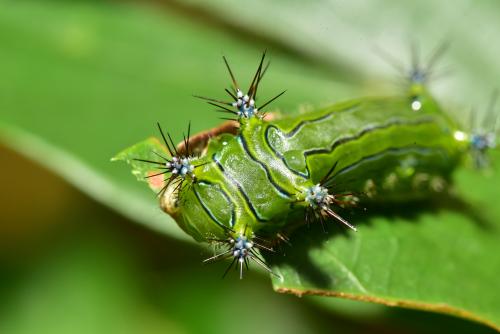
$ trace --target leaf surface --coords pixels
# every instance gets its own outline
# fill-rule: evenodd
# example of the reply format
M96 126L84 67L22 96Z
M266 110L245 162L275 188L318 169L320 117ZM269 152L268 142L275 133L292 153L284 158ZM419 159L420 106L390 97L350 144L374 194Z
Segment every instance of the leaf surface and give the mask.
M481 322L499 330L500 326L500 292L498 281L500 270L500 209L496 202L500 185L500 155L496 151L495 170L488 176L477 171L462 169L456 175L457 198L445 200L435 206L427 204L419 206L407 205L395 211L380 213L376 212L358 213L350 221L358 226L358 232L345 231L332 224L327 235L319 227L303 228L292 235L291 247L286 249L286 256L275 255L268 257L274 271L282 276L282 280L273 277L274 290L301 295L308 294L340 297L451 314Z

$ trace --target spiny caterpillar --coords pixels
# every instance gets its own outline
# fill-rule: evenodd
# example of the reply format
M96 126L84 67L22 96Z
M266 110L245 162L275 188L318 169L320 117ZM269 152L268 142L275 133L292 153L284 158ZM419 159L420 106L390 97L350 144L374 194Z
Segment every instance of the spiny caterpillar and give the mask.
M227 271L235 265L239 268L240 278L251 260L272 273L257 250L272 250L273 241L286 238L297 226L314 221L334 220L355 231L357 229L338 213L341 208L351 208L372 203L398 203L427 198L448 189L452 172L471 152L479 165L484 165L486 150L495 146L494 132L469 133L462 130L441 108L424 86L430 70L430 64L426 69L414 68L407 77L408 92L400 96L360 98L335 104L306 114L267 117L263 109L283 92L260 106L257 101L257 90L266 70L264 53L250 86L246 92L241 89L227 61L223 58L232 82L232 89L224 89L231 101L200 97L223 112L234 117L218 128L190 137L190 128L180 145L175 146L170 135L166 135L158 125L165 147L146 142L143 146L151 148L153 159L133 155L141 151L135 146L116 157L128 161L137 171L147 165L147 172L137 175L156 181L149 184L159 190L160 207L173 217L181 228L196 240L220 244L224 250L205 261L231 258L232 262Z

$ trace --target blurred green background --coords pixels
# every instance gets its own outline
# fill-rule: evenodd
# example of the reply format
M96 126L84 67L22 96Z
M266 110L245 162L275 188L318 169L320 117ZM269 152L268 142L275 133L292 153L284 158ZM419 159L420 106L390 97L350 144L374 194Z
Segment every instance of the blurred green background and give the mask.
M497 57L500 46L491 42L500 28L500 7L496 1L462 1L403 3L396 1L320 1L312 3L293 1L256 1L252 3L219 0L208 3L194 0L137 2L105 1L0 1L0 212L0 333L303 333L440 333L446 331L458 333L488 333L492 330L458 318L342 300L274 294L267 276L251 271L243 282L231 277L221 280L224 265L204 266L200 263L208 252L192 242L158 208L153 194L133 178L126 166L108 161L120 150L155 133L154 123L158 120L178 139L190 119L196 132L219 124L218 115L191 95L221 96L228 79L220 56L225 53L243 82L252 75L262 50L269 49L272 65L261 88L263 100L287 88L287 93L274 104L276 109L291 112L356 96L398 91L391 81L397 74L372 51L376 45L408 64L410 43L417 40L425 55L444 39L450 39L453 45L443 63L452 69L452 79L438 80L433 87L445 104L468 110L472 105L483 109L500 73Z

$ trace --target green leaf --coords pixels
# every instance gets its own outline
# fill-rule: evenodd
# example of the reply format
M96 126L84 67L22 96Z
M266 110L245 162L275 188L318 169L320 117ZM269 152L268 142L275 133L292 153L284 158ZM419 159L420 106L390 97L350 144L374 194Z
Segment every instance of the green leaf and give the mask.
M159 192L164 186L164 177L158 169L159 164L149 163L140 160L158 161L159 162L163 161L160 157L168 157L168 150L161 144L157 138L149 138L130 147L124 150L111 159L114 161L124 161L130 165L132 169L132 174L136 176L137 180L147 182L149 187L155 192Z
M358 214L351 219L358 227L358 232L346 231L329 225L329 234L323 233L320 228L304 228L294 234L291 241L292 247L286 249L286 256L275 255L268 257L274 271L282 276L282 280L273 277L274 290L301 295L308 294L339 297L451 314L480 322L500 330L500 291L497 287L500 270L500 209L496 203L500 181L500 154L495 152L495 170L489 176L477 171L462 169L456 175L458 199L448 200L442 199L438 205L406 206L390 213Z

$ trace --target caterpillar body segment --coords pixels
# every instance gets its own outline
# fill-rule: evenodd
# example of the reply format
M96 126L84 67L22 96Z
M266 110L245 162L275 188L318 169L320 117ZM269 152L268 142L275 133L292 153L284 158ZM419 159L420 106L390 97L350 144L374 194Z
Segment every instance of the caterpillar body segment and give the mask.
M360 203L371 201L394 202L420 199L445 189L453 170L467 150L468 142L456 140L454 135L458 128L441 110L438 104L428 95L420 95L422 106L417 112L412 109L411 100L407 97L367 98L342 103L303 115L290 116L268 122L258 117L242 118L237 135L223 134L209 140L202 156L192 161L194 165L204 164L193 171L195 181L190 188L183 188L176 203L172 203L170 192L166 191L161 200L166 211L174 217L185 231L199 241L209 238L225 239L243 236L250 239L255 234L271 237L286 228L287 217L294 211L304 211L311 206L311 191L320 185L334 198L348 192ZM321 183L328 171L335 165L327 183ZM336 203L330 200L328 207L335 212Z

